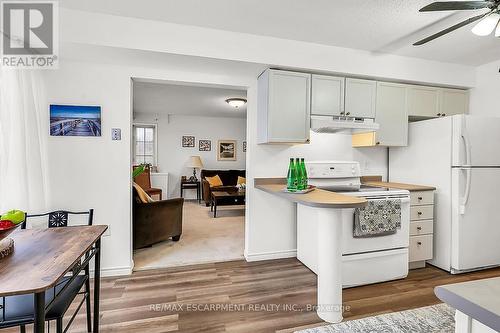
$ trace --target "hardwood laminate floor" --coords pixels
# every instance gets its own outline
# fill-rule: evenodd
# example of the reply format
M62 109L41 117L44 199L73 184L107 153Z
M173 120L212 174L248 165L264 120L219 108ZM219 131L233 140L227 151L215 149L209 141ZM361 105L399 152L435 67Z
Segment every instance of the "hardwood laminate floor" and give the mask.
M101 332L146 332L150 333L171 332L271 332L288 333L303 328L324 325L312 308L316 300L316 276L296 259L284 259L249 263L240 261L205 264L158 270L135 272L130 276L103 279L101 297ZM342 293L347 311L343 314L346 320L440 303L434 295L433 288L439 285L492 277L500 276L500 268L455 276L428 265L428 268L412 270L406 279L347 289ZM86 332L84 310L80 311L69 332ZM18 332L11 329L4 332Z

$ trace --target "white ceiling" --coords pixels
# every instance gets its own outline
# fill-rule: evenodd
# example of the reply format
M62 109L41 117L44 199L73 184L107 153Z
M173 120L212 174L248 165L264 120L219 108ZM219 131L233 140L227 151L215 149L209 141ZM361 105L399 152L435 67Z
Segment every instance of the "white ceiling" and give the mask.
M246 91L238 89L189 85L174 84L158 81L134 79L133 92L133 104L134 112L147 113L151 113L161 115L181 115L196 116L219 117L246 118L246 105L236 109L228 105L225 100L229 98L246 98Z
M413 47L411 43L472 16L479 14L482 11L464 11L457 13L419 13L418 9L434 1L431 0L267 0L140 0L62 0L61 5L68 8L125 16L212 28L231 31L276 37L378 52L383 52L433 60L471 65L479 65L500 59L500 39L492 36L484 37L477 37L470 32L470 27L465 27L446 36L419 47Z

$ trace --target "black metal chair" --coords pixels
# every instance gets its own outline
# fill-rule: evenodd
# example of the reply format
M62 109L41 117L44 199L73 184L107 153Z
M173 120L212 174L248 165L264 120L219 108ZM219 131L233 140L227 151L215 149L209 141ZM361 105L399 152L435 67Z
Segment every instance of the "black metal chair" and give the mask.
M62 333L67 331L85 301L86 302L87 332L92 332L90 293L90 279L89 268L90 256L87 252L80 264L74 267L70 276L65 276L51 289L46 294L46 302L48 310L45 317L50 329L50 321L56 320L56 333ZM15 326L20 326L20 333L26 333L26 325L32 324L34 319L34 294L22 295L4 297L2 301L2 321L0 321L0 329ZM55 211L47 213L27 215L27 219L38 217L48 217L48 228L64 227L68 226L68 219L70 215L88 215L88 225L92 225L93 221L93 209L85 212ZM83 295L83 299L78 305L77 309L64 329L63 328L63 317L71 304L78 295ZM26 229L26 220L20 228ZM79 273L83 270L83 274ZM83 292L80 291L84 288Z

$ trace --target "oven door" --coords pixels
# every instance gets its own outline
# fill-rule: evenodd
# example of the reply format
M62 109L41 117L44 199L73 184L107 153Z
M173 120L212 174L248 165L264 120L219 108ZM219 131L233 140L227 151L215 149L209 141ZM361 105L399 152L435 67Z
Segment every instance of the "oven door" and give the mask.
M368 200L401 199L401 228L397 230L395 234L386 235L374 237L358 238L353 238L354 222L354 209L343 209L343 254L346 255L401 248L407 248L409 244L410 204L410 200L409 196L389 196L371 197L367 197Z

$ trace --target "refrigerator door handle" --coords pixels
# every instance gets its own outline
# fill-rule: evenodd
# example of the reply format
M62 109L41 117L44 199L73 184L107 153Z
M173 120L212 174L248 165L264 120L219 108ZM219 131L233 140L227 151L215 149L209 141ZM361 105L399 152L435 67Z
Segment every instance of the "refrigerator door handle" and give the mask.
M465 207L468 201L470 195L471 181L471 171L473 171L469 168L461 168L462 171L465 171L466 175L466 182L464 195L462 198L460 208L460 214L463 215L465 214Z
M466 156L465 157L465 165L470 166L471 164L471 158L470 143L468 138L466 134L465 119L462 120L461 138L463 139L464 143Z

